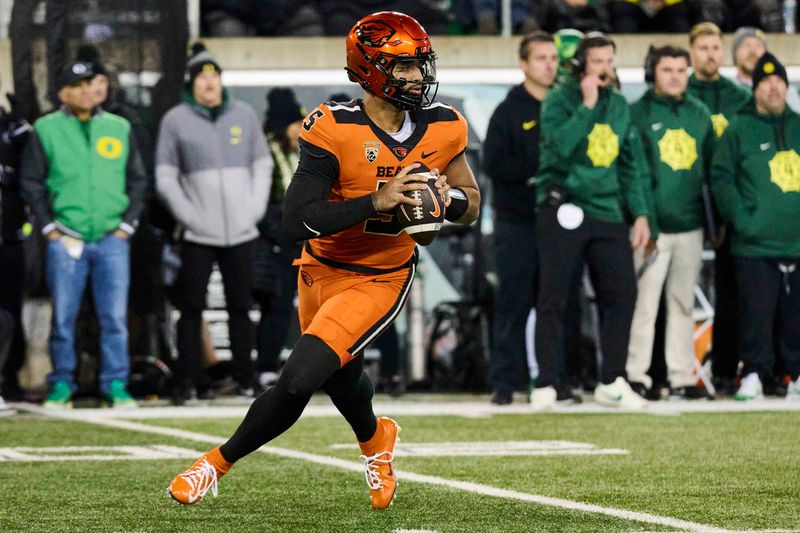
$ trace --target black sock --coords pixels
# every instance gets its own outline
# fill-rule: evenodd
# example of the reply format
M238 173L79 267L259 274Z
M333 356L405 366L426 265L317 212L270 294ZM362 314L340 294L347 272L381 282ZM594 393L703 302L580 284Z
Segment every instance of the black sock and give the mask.
M334 404L351 426L359 442L366 442L374 435L378 425L372 407L371 401L374 394L374 388L368 377L363 371L363 357L359 357L348 363L337 372L324 384L323 389L331 398Z
M230 462L235 462L281 434L296 422L313 394L333 375L340 369L340 361L335 352L316 336L303 335L286 363L276 385L263 393L254 401L244 419L234 434L220 449L223 458Z

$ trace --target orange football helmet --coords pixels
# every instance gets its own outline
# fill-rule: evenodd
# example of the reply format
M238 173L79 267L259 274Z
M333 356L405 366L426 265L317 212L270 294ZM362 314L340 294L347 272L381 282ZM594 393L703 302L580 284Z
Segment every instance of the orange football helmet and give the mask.
M347 72L351 81L358 83L368 92L391 103L401 109L417 109L433 103L438 87L436 79L435 54L432 49L428 34L414 18L401 13L385 11L372 14L358 21L348 33L346 44L347 52ZM398 62L408 62L417 67L422 75L421 79L408 80L402 77L396 78L393 71ZM421 92L404 90L408 82L421 86Z

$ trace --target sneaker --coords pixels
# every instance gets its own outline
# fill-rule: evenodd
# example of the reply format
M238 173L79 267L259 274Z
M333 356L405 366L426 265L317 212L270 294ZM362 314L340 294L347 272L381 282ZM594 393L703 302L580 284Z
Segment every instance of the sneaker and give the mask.
M268 371L259 373L258 378L258 383L263 390L265 390L273 386L277 383L279 376L277 372Z
M796 402L800 402L800 376L798 379L789 383L787 388L786 399L787 401Z
M557 398L557 392L555 388L551 386L535 388L531 396L531 408L536 411L544 411L552 409L555 405Z
M168 491L171 497L180 504L191 505L200 502L206 493L210 490L215 498L218 494L217 482L219 478L226 474L233 465L222 457L219 446L208 452L198 459L191 467L174 478L170 484Z
M716 377L712 379L717 396L734 396L737 390L736 385L735 378L731 377Z
M54 381L51 386L49 393L43 404L43 407L48 408L63 409L72 407L71 397L72 395L72 389L70 384L65 381Z
M672 401L681 400L709 400L714 398L705 390L707 389L697 386L687 386L683 387L671 387L669 390L669 394L668 399Z
M112 408L119 409L126 409L137 408L139 407L137 403L127 390L125 383L121 380L112 380L106 393L106 398Z
M367 443L358 442L362 452L360 458L364 464L366 482L370 490L371 506L376 509L385 509L390 506L395 496L397 485L397 478L393 466L393 452L400 428L394 420L386 417L379 417L377 421L377 432Z
M752 372L742 378L739 388L734 397L735 401L763 400L763 390L761 381L758 374L756 372Z
M0 417L10 416L16 414L16 410L14 409L6 403L2 396L0 396Z
M647 406L647 401L633 391L627 381L622 377L618 377L615 381L610 384L604 384L600 383L595 389L594 394L595 401L602 405L613 407L639 409Z
M492 395L490 402L495 405L508 405L512 403L513 399L513 394L511 391L501 390L495 390Z

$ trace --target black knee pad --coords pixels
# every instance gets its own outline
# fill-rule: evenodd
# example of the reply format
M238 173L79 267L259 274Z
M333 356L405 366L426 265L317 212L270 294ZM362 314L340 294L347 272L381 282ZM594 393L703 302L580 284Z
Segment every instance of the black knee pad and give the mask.
M292 353L284 366L277 385L284 387L289 394L305 396L310 396L322 387L325 382L340 369L340 361L338 355L326 344L318 338L310 335L303 335L296 345Z

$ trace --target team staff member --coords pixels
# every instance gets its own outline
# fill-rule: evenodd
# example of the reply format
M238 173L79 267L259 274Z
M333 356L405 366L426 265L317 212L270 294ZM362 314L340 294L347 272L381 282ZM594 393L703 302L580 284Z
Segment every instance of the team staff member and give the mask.
M644 270L638 281L638 291L626 366L628 379L639 394L645 395L652 385L648 372L652 357L655 324L662 290L666 291L666 328L665 351L671 397L694 399L707 397L705 390L696 386L693 366L694 360L693 331L694 288L698 279L702 260L704 213L702 193L713 149L714 134L710 113L702 102L686 93L688 81L689 53L684 49L670 46L649 49L645 64L645 79L651 86L640 100L631 106L631 113L641 137L646 157L645 164L651 183L655 222L659 229L658 241L652 241L645 252L656 254L653 263ZM646 253L636 253L635 262L640 268L644 265Z
M751 98L750 91L721 75L719 70L723 60L724 53L721 29L710 21L695 25L690 33L690 54L693 73L690 78L687 93L701 100L710 110L716 136L720 137L739 111ZM735 390L735 378L739 361L736 282L728 232L723 229L716 245L714 263L714 286L716 295L711 357L712 372L715 388L719 394L733 394Z
M464 153L467 143L467 123L451 106L432 102L429 93L435 86L435 56L425 30L410 16L392 12L379 12L358 21L346 39L348 76L366 90L363 100L319 106L304 121L299 166L285 197L284 229L295 240L309 240L299 261L299 310L302 335L275 385L255 400L241 425L229 441L205 454L191 468L175 478L169 487L173 498L184 504L196 503L236 461L282 433L297 420L313 393L322 387L352 427L360 444L373 508L386 509L393 499L397 482L392 463L398 425L385 416L376 420L371 403L373 387L363 370L362 349L391 323L404 303L415 269L415 243L402 231L392 213L397 204L420 205L402 192L424 188L423 179L409 172L424 164L432 169L444 169L436 184L445 201L447 219L466 224L476 219L481 197Z
M494 327L494 345L491 352L492 403L503 405L512 403L513 391L525 388L528 383L528 367L525 344L526 322L535 303L537 260L535 225L535 190L528 182L536 175L539 166L540 106L556 79L558 56L553 37L549 33L538 31L523 38L519 46L519 65L525 76L523 83L513 87L491 116L484 144L484 169L492 181L493 190L494 226L494 248L498 282L495 298Z
M595 393L595 400L606 405L640 407L646 402L632 390L624 377L630 328L636 297L636 286L631 249L642 249L652 237L648 222L649 186L637 163L643 156L640 140L624 97L613 88L615 43L603 34L590 33L580 42L574 58L574 75L549 93L543 105L541 156L537 200L540 210L537 219L537 236L540 252L539 299L537 304L536 351L540 372L531 402L536 410L553 406L563 372L564 320L569 292L576 272L587 261L597 295L601 322L602 372ZM632 229L627 222L629 216L633 221Z
M732 229L731 241L740 299L739 316L741 359L744 365L740 387L735 396L736 400L749 400L763 397L762 380L771 377L774 359L773 326L776 316L780 322L780 342L787 370L793 380L787 392L787 399L800 400L800 314L800 274L796 271L800 265L800 153L800 116L789 108L786 101L788 86L786 69L771 53L765 53L757 63L753 75L754 100L746 106L725 132L714 155L711 174L714 193L721 213Z

